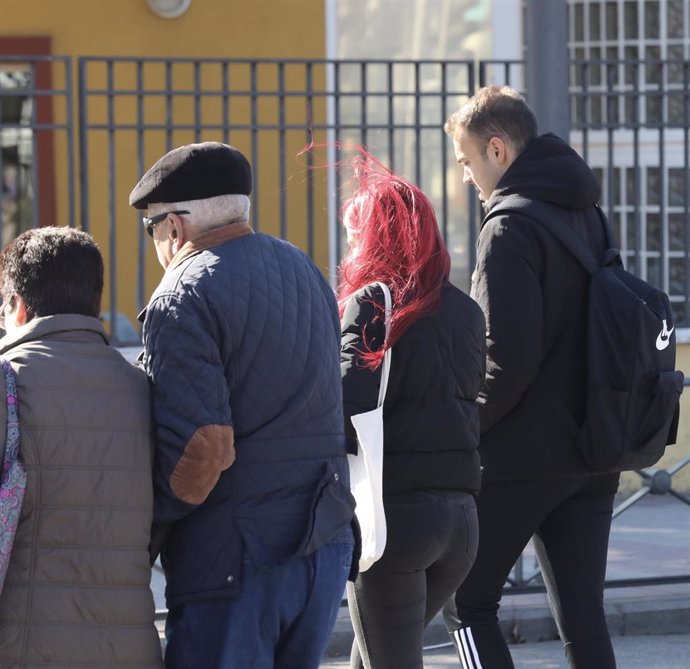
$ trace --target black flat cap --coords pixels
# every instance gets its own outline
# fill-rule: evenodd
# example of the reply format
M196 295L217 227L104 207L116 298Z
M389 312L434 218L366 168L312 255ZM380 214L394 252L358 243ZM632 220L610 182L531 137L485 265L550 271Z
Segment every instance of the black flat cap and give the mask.
M248 161L242 153L234 147L218 142L205 142L182 146L167 153L147 171L129 195L129 205L141 210L153 203L181 202L208 198L228 194L250 195L252 184L251 168Z

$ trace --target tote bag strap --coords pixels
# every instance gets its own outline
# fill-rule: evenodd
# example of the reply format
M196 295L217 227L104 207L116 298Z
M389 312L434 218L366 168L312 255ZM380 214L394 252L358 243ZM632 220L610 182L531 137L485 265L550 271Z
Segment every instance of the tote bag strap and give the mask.
M381 407L385 399L388 383L390 370L392 349L388 348L385 352L382 367L381 377L377 407ZM392 300L390 291L387 285L381 282L376 283L381 289L384 295L385 338L384 345L388 342L390 334L390 322L392 311Z

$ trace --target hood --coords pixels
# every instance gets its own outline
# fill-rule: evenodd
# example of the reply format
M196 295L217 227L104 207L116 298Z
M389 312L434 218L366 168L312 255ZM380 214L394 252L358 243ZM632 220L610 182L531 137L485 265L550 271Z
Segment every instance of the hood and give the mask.
M549 133L533 139L516 158L500 180L486 204L487 212L508 195L517 194L527 198L548 202L569 209L583 209L591 207L599 201L601 194L601 187L592 171L576 151L556 135Z

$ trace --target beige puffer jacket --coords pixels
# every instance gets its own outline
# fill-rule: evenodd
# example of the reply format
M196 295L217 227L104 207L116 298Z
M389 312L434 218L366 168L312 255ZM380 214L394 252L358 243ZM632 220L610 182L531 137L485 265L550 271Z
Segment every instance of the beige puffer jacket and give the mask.
M162 665L159 640L154 625L154 609L147 549L152 517L151 442L149 398L146 376L129 364L108 344L99 320L77 315L59 315L35 319L0 341L0 354L11 362L16 375L20 429L20 456L27 466L27 487L7 578L0 599L0 668L95 668L161 669ZM4 449L6 426L5 383L0 377L0 456Z

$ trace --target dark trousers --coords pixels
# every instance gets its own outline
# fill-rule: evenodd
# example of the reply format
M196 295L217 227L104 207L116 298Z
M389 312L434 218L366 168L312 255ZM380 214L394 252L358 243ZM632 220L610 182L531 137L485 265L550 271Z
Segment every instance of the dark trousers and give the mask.
M604 614L603 595L609 535L614 496L618 483L618 474L534 481L484 482L478 501L480 537L476 561L466 579L444 609L444 617L457 648L464 669L514 669L511 656L498 624L498 613L503 586L514 564L532 535L547 590L549 601L571 669L615 669L615 662Z
M465 493L414 492L388 497L384 501L387 524L387 542L383 557L366 572L359 575L355 584L348 583L348 601L355 634L350 665L353 669L422 669L423 630L466 576L475 558L478 533L475 501L473 496Z

